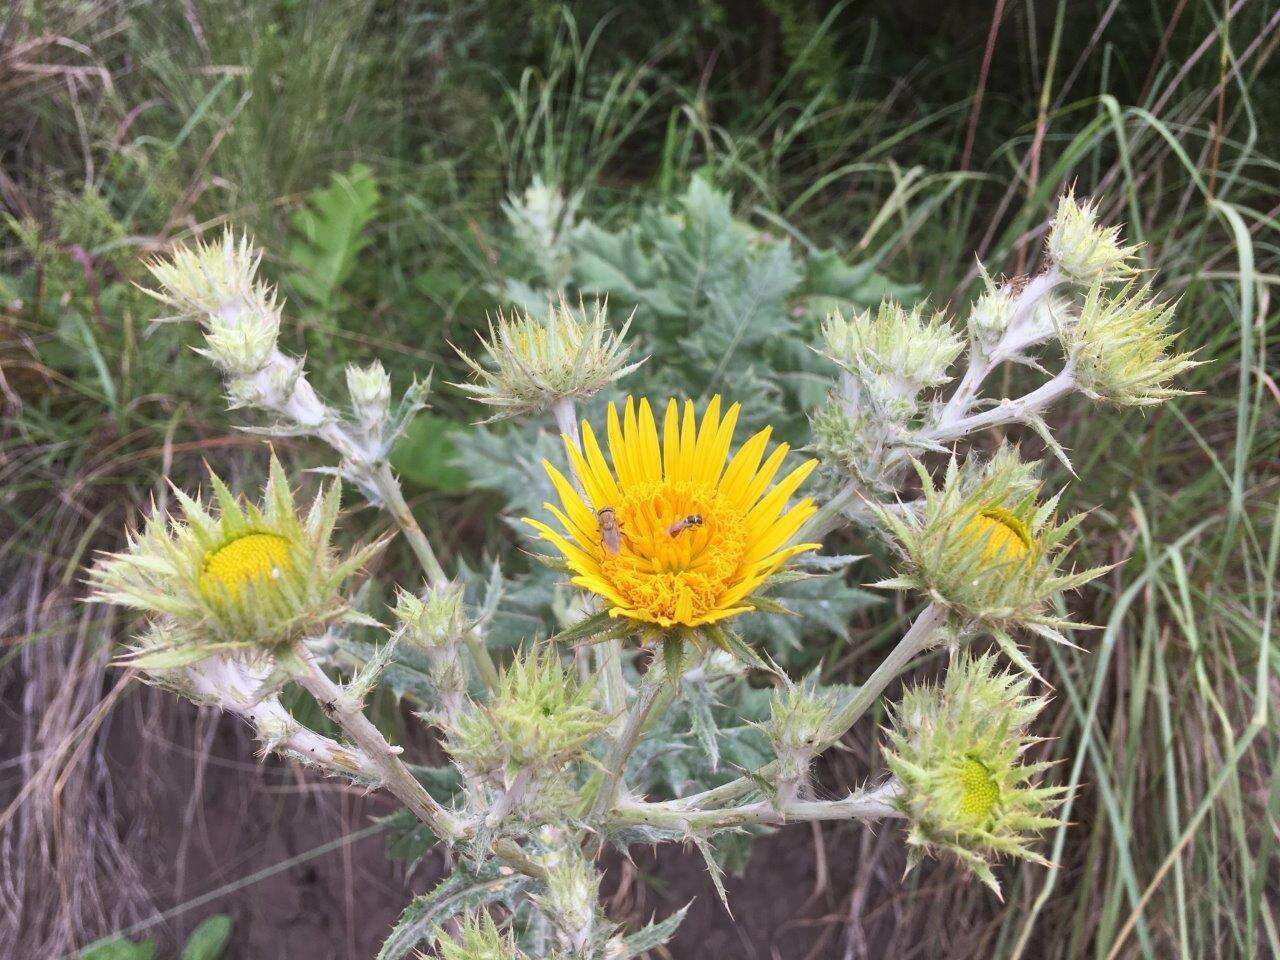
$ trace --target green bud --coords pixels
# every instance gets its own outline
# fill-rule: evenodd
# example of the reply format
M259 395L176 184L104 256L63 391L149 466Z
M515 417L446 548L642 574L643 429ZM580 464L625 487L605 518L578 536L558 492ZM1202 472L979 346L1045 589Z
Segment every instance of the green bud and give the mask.
M502 673L489 701L483 704L473 703L457 717L443 719L446 749L463 765L509 785L525 770L534 776L558 771L566 765L582 758L589 740L607 725L607 717L593 707L594 689L583 685L565 668L555 648L545 647L517 655Z
M391 397L391 380L380 362L375 360L366 366L350 365L346 367L346 379L352 410L357 422L367 430L375 430L386 421Z
M160 289L145 291L180 312L173 319L196 319L204 326L206 337L204 349L198 351L227 373L236 376L250 375L266 366L276 349L282 312L272 287L255 279L260 257L246 236L239 239L228 229L219 243L178 247L169 259L150 262L148 268Z
M1082 391L1093 398L1129 406L1154 405L1187 392L1167 386L1173 378L1196 365L1191 353L1172 353L1168 350L1178 335L1171 331L1175 306L1152 299L1148 286L1136 289L1131 282L1115 294L1106 294L1099 283L1090 289L1077 321L1059 330L1063 347L1073 365L1075 378Z
M1050 226L1047 244L1048 256L1065 275L1078 282L1087 283L1120 279L1133 273L1132 260L1138 247L1122 245L1119 240L1119 227L1102 228L1097 225L1095 208L1092 202L1078 202L1071 192L1061 196L1055 217Z
M437 648L452 645L459 640L465 628L465 612L462 587L456 584L449 584L442 587L431 587L420 597L402 589L398 590L393 613L398 623L403 640L423 648Z
M807 681L798 683L784 677L783 686L774 691L771 701L770 719L762 727L774 750L779 765L778 780L781 785L797 787L807 779L810 761L823 744L835 706L832 693L818 689L815 682Z
M641 362L628 364L629 349L625 342L630 319L616 333L608 327L604 303L596 303L589 316L585 306L574 310L562 299L544 319L520 313L508 318L499 313L496 326L491 321L488 340L481 339L486 353L483 363L457 350L472 372L474 383L454 384L480 402L496 409L491 421L545 411L563 399L587 399L611 383L636 369Z
M963 342L941 311L926 318L922 304L908 311L894 301L884 301L875 312L865 311L847 320L837 311L829 316L823 327L826 355L852 377L863 395L882 412L894 418L906 417L915 412L919 392L948 382L947 370L963 348Z
M526 960L526 956L516 945L511 929L501 932L488 912L479 911L464 915L455 932L450 932L440 925L434 929L437 960ZM420 960L431 960L424 954L419 954Z
M1023 753L1037 741L1027 731L1046 701L1028 695L1029 678L997 669L994 657L959 656L939 685L923 685L908 689L892 711L892 723L885 733L885 759L900 786L897 804L911 823L908 842L922 853L950 852L999 894L999 887L988 861L1004 855L1045 863L1028 845L1037 833L1060 824L1051 814L1061 801L1063 790L1032 785L1051 764L1022 762Z

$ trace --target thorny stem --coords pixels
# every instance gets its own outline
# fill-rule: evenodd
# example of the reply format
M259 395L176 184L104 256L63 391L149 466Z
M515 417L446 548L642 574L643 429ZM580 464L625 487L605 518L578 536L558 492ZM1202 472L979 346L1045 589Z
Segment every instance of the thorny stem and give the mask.
M591 820L599 819L612 808L625 772L626 762L634 749L645 722L663 686L663 677L656 680L648 679L641 685L637 699L628 712L624 726L611 746L605 759L603 779L594 799L589 816ZM670 678L668 682L678 684L679 678Z
M399 748L392 747L374 725L349 698L343 688L329 678L317 664L303 644L297 644L294 649L296 666L295 678L311 695L327 714L364 753L386 787L441 839L449 841L461 838L466 831L452 814L431 797L399 757Z
M909 629L841 711L832 718L822 739L815 749L815 754L828 748L839 740L880 696L891 681L906 669L912 659L929 646L946 619L946 609L931 602L920 613ZM742 777L721 786L674 802L683 808L708 808L721 805L751 792L758 787L754 777ZM776 773L779 765L775 759L755 772L755 778L771 779Z
M760 801L729 808L688 810L670 803L647 803L629 800L621 802L610 816L611 822L620 825L646 824L656 827L688 831L726 829L747 825L778 825L788 822L838 820L872 820L902 817L901 813L893 803L900 789L896 783L888 783L874 790L832 801L814 801L792 800L778 809L769 801Z
M1036 305L1065 280L1057 267L1052 267L1029 281L1014 301L1009 325L1003 338L989 353L978 349L975 343L970 346L968 367L959 384L938 416L938 426L947 426L965 417L987 376L999 365L1035 342L1035 338L1025 335L1026 325Z
M372 482L384 506L410 545L431 585L438 589L448 586L451 582L438 560L428 539L413 515L403 495L401 487L389 464L384 461L373 471ZM472 627L462 638L487 689L493 689L498 683L497 669L483 639Z
M932 443L946 443L985 428L1026 419L1028 415L1044 409L1076 389L1077 383L1073 370L1069 364L1053 378L1036 389L1015 400L1004 399L995 407L922 431L917 435L920 440Z

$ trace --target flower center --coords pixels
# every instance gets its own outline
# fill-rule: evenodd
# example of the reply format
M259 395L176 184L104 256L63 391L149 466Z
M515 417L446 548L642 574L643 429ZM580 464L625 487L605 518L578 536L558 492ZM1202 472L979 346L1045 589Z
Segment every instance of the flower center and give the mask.
M250 533L233 540L206 555L199 581L199 590L208 599L216 599L224 595L237 600L247 582L260 580L274 579L291 566L291 541L278 535L265 533Z
M624 501L613 505L620 533L618 553L610 553L602 542L598 552L602 573L633 610L643 613L646 620L665 626L693 621L716 609L722 596L738 580L747 545L744 516L714 488L690 481L663 480L640 483L626 488Z
M965 819L977 824L985 823L992 816L1000 799L999 786L987 766L974 756L968 756L961 762L957 775L960 788L960 804L961 814Z
M1023 560L1032 552L1033 542L1026 524L1007 510L996 506L982 511L965 524L962 535L968 539L983 543L982 556L985 563L992 565L1011 563Z

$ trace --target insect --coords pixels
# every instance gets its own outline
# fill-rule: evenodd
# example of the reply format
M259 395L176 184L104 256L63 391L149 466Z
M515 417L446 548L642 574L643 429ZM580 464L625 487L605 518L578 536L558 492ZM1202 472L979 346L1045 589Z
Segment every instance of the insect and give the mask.
M617 554L621 545L621 532L616 512L613 507L606 506L597 511L597 516L602 544L606 552L610 554Z
M691 514L671 525L668 530L669 536L674 537L687 528L701 526L704 522L703 517L698 514Z

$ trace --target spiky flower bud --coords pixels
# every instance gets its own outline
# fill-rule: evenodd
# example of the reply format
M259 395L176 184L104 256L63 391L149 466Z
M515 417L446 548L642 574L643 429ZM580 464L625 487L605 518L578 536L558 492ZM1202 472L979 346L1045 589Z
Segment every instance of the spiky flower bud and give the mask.
M1175 305L1156 301L1145 286L1137 289L1130 283L1114 294L1107 294L1098 283L1089 290L1077 321L1059 329L1063 347L1073 365L1075 378L1081 390L1093 398L1131 406L1154 405L1187 392L1167 386L1174 377L1197 364L1190 353L1170 353L1169 348L1178 335L1171 331Z
M1038 502L1040 484L1033 467L1023 462L1012 449L1004 447L987 463L968 462L962 469L953 457L940 487L917 462L923 496L917 508L906 512L879 509L876 516L895 539L904 560L898 577L880 583L886 588L919 590L952 612L958 627L987 630L1018 665L1033 675L1036 671L1009 634L1020 625L1048 639L1066 643L1061 630L1071 624L1051 612L1052 600L1063 591L1077 587L1103 573L1106 567L1066 573L1061 567L1070 548L1067 539L1083 518L1081 514L1060 523L1053 517L1058 497Z
M971 308L968 321L969 332L973 340L989 351L1000 341L1014 320L1016 297L1009 287L996 285L988 280L985 291L980 295Z
M830 692L818 689L814 681L796 682L784 677L784 685L775 690L771 699L769 720L761 725L773 748L778 762L777 782L782 799L790 801L807 780L810 762L823 743L835 706L834 696Z
M561 290L569 282L572 266L572 254L567 242L575 227L575 218L581 195L577 194L567 198L555 187L546 184L536 175L521 196L513 195L501 206L510 223L517 244L535 263L547 285L554 290Z
M1027 731L1046 701L1027 694L1029 679L1012 672L999 672L994 656L962 656L949 668L941 685L923 685L908 689L893 710L884 748L887 765L902 787L896 802L911 824L907 842L913 847L913 863L922 853L951 852L999 895L1000 889L989 862L1005 855L1045 864L1046 860L1028 847L1035 835L1060 823L1051 814L1062 800L1062 788L1034 786L1051 763L1022 763L1023 753L1036 742Z
M387 419L391 397L391 381L380 361L376 360L365 366L348 365L346 369L346 381L353 414L358 424L367 432L377 432Z
M575 956L579 955L591 941L596 930L598 917L598 899L601 876L592 863L583 857L576 847L556 837L555 853L543 864L547 869L545 893L531 898L556 926L561 946Z
M436 927L433 934L436 942L436 960L525 960L526 956L516 945L513 932L508 928L505 932L500 930L491 916L485 911L477 911L463 916L456 930L451 932L441 926ZM432 960L426 954L418 953L420 960Z
M174 489L181 508L180 518L153 512L141 533L130 534L126 551L103 556L90 574L94 601L116 603L144 611L165 623L170 649L167 656L151 642L140 653L142 667L179 659L192 663L221 649L281 646L337 620L363 621L347 606L338 586L383 545L378 542L339 561L328 545L340 504L340 489L336 482L316 498L306 515L299 515L281 466L273 457L262 506L240 502L216 475L210 475L218 508L211 513L202 503Z
M398 590L393 614L399 624L403 640L423 648L436 648L455 644L461 636L465 625L463 590L457 583L428 588L422 597L402 589Z
M837 310L829 316L823 326L826 356L850 374L859 389L859 401L864 396L886 415L895 418L910 416L916 409L918 395L922 390L939 386L948 380L947 371L963 347L963 342L942 312L926 317L922 304L909 311L895 301L884 301L875 312L865 311L846 320Z
M887 487L889 479L885 472L885 458L898 434L883 418L853 408L854 403L832 391L810 416L812 439L809 448L826 467L841 475L854 477L867 489L879 490Z
M1114 280L1130 275L1133 271L1132 262L1137 246L1123 246L1119 241L1120 227L1098 227L1094 203L1089 201L1079 202L1069 191L1060 198L1056 214L1050 226L1047 243L1048 258L1067 276L1082 283Z
M272 287L256 278L260 256L247 237L238 238L228 229L220 242L179 247L169 259L150 262L148 268L160 289L145 291L180 312L170 319L197 319L205 329L205 348L198 351L230 375L247 376L265 367L276 348L282 312Z
M454 384L482 403L496 409L490 421L545 411L561 400L590 398L610 383L635 370L644 361L628 364L630 350L625 341L630 319L616 332L608 327L605 304L597 301L589 311L584 305L574 309L561 299L545 319L518 312L509 318L499 313L496 326L490 322L488 341L481 337L486 355L481 363L460 350L456 351L472 371L474 383Z
M547 647L519 654L501 674L488 702L472 705L458 716L442 718L446 748L461 764L509 786L526 770L532 775L556 772L581 757L589 740L608 724L606 716L593 707L594 689L583 685L565 668L555 648Z

